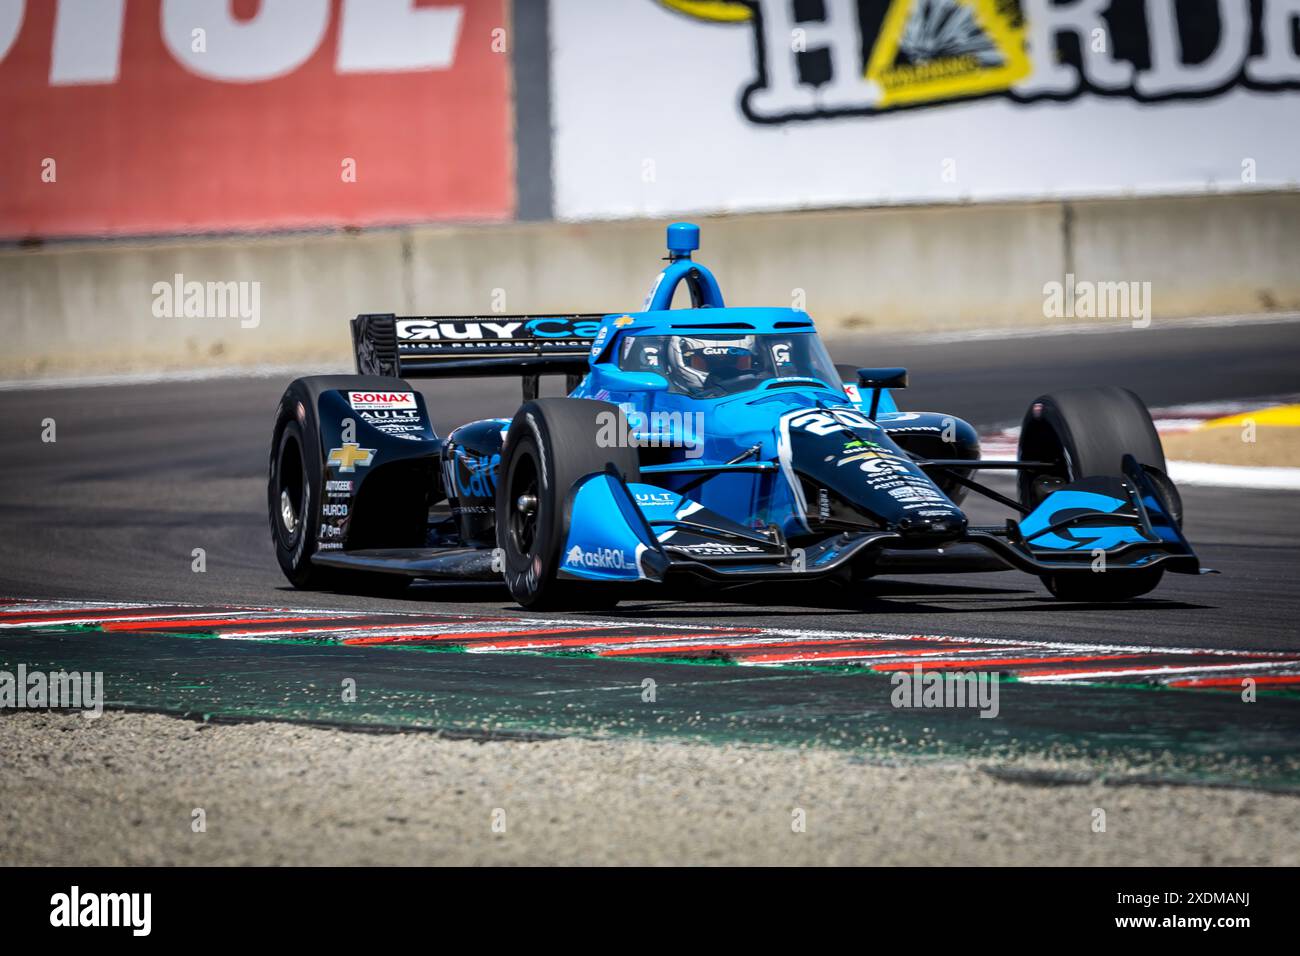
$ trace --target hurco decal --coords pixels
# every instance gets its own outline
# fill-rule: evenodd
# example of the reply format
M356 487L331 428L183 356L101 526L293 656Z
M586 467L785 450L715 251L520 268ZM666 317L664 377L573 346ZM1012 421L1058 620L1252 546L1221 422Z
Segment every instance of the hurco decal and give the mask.
M773 123L847 115L864 115L996 95L1022 102L1074 99L1086 93L1126 97L1143 102L1218 96L1237 86L1258 90L1300 89L1300 53L1296 48L1298 0L976 0L821 0L819 5L795 0L658 0L663 6L695 18L754 30L753 71L741 94L740 109L754 123Z

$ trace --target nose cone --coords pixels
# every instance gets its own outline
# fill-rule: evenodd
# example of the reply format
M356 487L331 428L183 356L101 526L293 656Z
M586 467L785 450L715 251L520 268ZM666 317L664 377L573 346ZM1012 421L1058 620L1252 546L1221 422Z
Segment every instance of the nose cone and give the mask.
M954 510L953 513L933 516L925 516L913 514L903 517L896 522L893 529L901 534L905 542L919 544L932 545L954 540L963 536L967 529L968 522L964 515Z

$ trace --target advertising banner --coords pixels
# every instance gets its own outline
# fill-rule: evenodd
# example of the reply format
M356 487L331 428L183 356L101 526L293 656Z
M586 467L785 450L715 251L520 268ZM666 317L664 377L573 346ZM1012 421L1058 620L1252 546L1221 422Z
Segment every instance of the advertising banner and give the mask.
M515 212L506 0L470 0L462 3L391 0L0 0L0 238L161 234L372 225L445 220L501 220Z
M870 204L1164 194L1295 186L1300 170L1300 0L625 0L552 0L553 82L557 214L575 218Z

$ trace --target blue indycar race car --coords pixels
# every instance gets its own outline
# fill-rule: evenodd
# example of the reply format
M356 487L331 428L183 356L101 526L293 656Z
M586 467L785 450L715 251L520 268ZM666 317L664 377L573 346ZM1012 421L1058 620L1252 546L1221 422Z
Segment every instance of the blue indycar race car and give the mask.
M1052 594L1065 600L1122 601L1152 591L1166 572L1199 573L1199 561L1180 530L1182 506L1148 410L1132 391L1111 387L1071 389L1035 398L1024 417L1017 460L981 460L977 432L953 414L899 410L893 392L908 385L903 368L850 368L833 363L807 313L789 308L727 308L715 276L691 257L699 246L699 227L681 222L668 227L668 261L639 311L568 315L400 316L366 313L351 322L358 375L301 377L288 387L278 408L270 457L268 507L278 561L294 586L384 593L420 579L504 580L516 602L533 609L608 607L637 588L684 582L717 587L770 580L833 579L848 583L880 573L1019 570L1038 575ZM424 396L407 379L518 375L524 400L512 418L481 419L437 435ZM961 508L971 491L1007 507L1003 524L975 526ZM1018 479L1015 498L974 478L987 470L1011 471ZM567 397L538 397L541 375L565 375ZM674 295L684 282L692 307L672 309Z

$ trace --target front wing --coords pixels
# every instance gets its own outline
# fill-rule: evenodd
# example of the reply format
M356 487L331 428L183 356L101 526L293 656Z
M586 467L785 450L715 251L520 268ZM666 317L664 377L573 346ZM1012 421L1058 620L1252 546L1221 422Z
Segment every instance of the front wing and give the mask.
M1030 514L1001 526L974 527L942 546L913 547L898 533L880 530L834 533L803 547L792 547L776 527L747 528L676 492L648 483L629 484L613 469L582 478L569 493L570 524L559 577L599 584L690 577L719 584L863 576L878 570L953 572L1014 568L1037 575L1103 570L1118 573L1161 566L1170 571L1193 574L1205 571L1163 502L1163 496L1139 464L1127 458L1124 478L1087 478L1055 489ZM314 556L315 563L351 570L459 580L499 580L491 549L437 548L321 552Z
M560 577L597 582L652 580L682 575L722 582L854 576L882 567L905 565L912 555L930 571L984 570L1010 566L1034 574L1101 571L1121 573L1161 566L1181 574L1201 572L1198 559L1165 506L1160 491L1136 462L1127 458L1124 478L1094 477L1067 484L1049 494L1030 514L999 527L973 527L941 547L911 548L900 533L874 530L835 533L802 548L791 548L777 528L757 529L744 527L674 492L650 484L628 484L613 470L579 480L572 493L572 516Z

